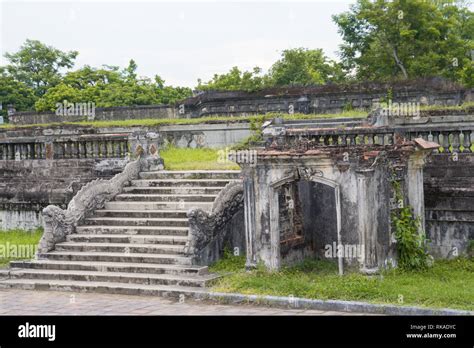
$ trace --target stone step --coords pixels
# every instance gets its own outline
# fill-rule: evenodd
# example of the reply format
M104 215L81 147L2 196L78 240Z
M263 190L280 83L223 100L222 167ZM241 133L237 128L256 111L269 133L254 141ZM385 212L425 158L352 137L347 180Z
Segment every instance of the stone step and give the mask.
M142 218L180 218L182 219L187 218L187 210L109 210L103 209L101 210L96 210L94 213L94 217L118 217L125 218L123 217Z
M196 187L194 186L203 187L215 187L222 188L226 186L230 182L236 180L222 179L165 179L139 179L133 180L131 182L132 187Z
M172 194L168 195L164 194L120 194L115 197L115 201L122 201L155 202L213 202L218 195L208 195L202 194L198 195L188 194L184 194L176 195Z
M101 282L79 281L46 280L36 279L9 279L0 282L0 288L9 288L29 290L42 290L61 291L84 292L91 292L112 294L135 295L159 296L180 298L181 295L192 297L196 293L205 293L207 289L200 287L169 286L163 285L130 284L126 283Z
M56 244L55 249L57 251L89 252L119 253L160 254L171 255L184 253L184 245L162 244L142 244L120 243L95 243L63 242Z
M126 217L122 218L116 217L97 217L92 218L88 218L84 220L84 225L95 225L118 226L164 226L187 227L189 223L188 218L134 218Z
M239 179L241 172L236 170L205 171L196 170L186 171L168 171L164 170L162 171L156 171L142 172L139 174L141 179L171 179L169 178L178 179Z
M194 208L200 208L207 211L211 210L213 202L147 202L119 201L106 202L104 207L108 210L167 210L165 209L174 210L180 210L178 209L188 210Z
M70 242L87 243L119 243L142 244L162 244L185 245L188 240L188 236L177 236L143 235L112 234L71 234L66 237L66 240Z
M135 273L164 274L177 274L200 275L204 275L209 274L207 266L184 265L162 264L131 263L121 262L109 262L77 261L33 260L31 261L14 261L10 262L10 267L15 268L40 269L57 270L76 270L89 271L112 272Z
M181 187L154 187L136 186L124 187L123 192L129 194L142 194L177 195L216 195L223 189L220 187L201 187L197 186Z
M71 281L104 282L125 283L151 285L171 285L189 287L204 287L218 277L214 275L193 276L185 275L161 274L126 273L116 272L81 271L71 270L24 269L14 269L9 273L10 279L52 280Z
M95 234L99 235L104 234L109 235L113 234L124 235L138 235L173 236L188 236L188 227L154 226L116 226L94 225L85 225L76 227L76 234Z
M139 263L160 264L191 265L191 258L174 254L159 254L137 253L125 253L121 252L117 253L111 252L84 252L62 251L54 251L38 255L39 259L56 260L84 261L115 262Z

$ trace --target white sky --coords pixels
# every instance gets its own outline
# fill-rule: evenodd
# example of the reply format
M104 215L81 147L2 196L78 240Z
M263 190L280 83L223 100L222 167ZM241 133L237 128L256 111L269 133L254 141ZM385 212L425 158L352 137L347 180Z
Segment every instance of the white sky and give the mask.
M322 48L329 57L334 58L341 40L331 16L347 10L353 1L311 1L299 2L241 1L237 2L223 1L64 1L22 1L0 0L0 65L5 65L4 52L16 52L27 38L36 39L62 50L79 50L75 69L86 64L97 67L103 64L126 66L131 57L137 62L139 75L152 77L158 73L168 84L192 87L197 84L197 79L209 80L214 73L224 73L235 65L247 70L257 65L265 70L278 59L282 50L295 47Z

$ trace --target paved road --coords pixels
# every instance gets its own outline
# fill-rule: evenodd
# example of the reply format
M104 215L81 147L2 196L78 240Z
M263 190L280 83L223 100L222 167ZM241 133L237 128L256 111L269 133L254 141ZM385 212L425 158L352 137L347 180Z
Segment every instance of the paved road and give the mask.
M271 308L251 305L226 305L205 301L186 299L181 303L176 299L156 297L117 295L46 291L34 291L10 289L6 290L1 289L0 294L0 315L349 315L358 313L351 313L315 310Z

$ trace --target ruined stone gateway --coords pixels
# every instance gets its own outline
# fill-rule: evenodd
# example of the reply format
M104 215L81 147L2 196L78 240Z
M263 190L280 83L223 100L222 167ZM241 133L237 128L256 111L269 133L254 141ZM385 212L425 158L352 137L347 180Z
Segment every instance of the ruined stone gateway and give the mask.
M424 217L423 168L426 158L438 144L418 139L407 141L390 132L375 133L369 128L356 130L354 134L332 132L323 135L317 130L288 130L282 135L269 139L269 145L258 153L257 164L253 166L243 164L247 255L247 267L253 267L261 260L270 269L278 269L282 264L300 261L306 257L328 257L327 253L329 248L344 248L353 255L346 255L342 250L328 255L337 257L341 275L345 264L356 265L364 272L371 272L396 259L390 220L391 209L395 208L393 182L398 180L403 188L405 200L402 204L409 204L420 218Z

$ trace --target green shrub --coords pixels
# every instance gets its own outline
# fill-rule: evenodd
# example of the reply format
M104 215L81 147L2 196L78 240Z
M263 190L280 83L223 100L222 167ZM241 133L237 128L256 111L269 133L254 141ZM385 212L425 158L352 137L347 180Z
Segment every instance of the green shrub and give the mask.
M395 238L397 242L398 262L399 267L405 270L419 270L424 269L429 266L430 256L426 250L426 239L424 233L420 232L420 219L413 216L412 209L409 205L402 205L391 214L392 222L395 233ZM403 197L401 193L400 183L397 181L393 181L393 186L395 193L396 202L403 202Z

